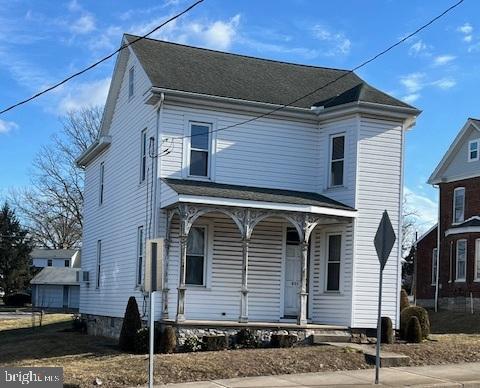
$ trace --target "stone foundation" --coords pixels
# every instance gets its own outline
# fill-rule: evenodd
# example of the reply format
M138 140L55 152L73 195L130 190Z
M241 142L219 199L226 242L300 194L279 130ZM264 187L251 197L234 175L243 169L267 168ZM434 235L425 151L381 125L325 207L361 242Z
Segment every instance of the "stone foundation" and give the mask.
M107 337L117 339L119 338L122 325L123 321L123 318L111 317L95 315L87 314L82 314L82 319L85 319L87 323L87 333L90 335Z

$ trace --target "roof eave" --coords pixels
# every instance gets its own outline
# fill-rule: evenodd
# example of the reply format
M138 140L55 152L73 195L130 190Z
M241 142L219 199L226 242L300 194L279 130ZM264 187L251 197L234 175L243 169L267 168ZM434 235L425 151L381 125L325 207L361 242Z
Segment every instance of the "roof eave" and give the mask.
M83 168L95 158L108 147L110 146L111 142L111 136L100 136L95 142L76 159L75 162L78 167Z

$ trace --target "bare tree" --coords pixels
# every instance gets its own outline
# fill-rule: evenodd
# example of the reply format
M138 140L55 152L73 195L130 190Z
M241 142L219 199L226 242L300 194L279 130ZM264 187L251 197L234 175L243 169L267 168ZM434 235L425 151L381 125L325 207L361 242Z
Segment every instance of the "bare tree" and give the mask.
M419 214L417 210L408 204L408 195L405 195L402 202L403 209L402 232L402 239L401 243L402 253L402 284L409 292L412 286L414 268L415 250L415 243L419 226L418 220Z
M70 112L60 119L62 126L61 132L52 136L50 143L42 147L34 159L31 177L31 186L27 189L12 191L11 200L24 218L35 243L40 246L58 249L65 249L80 246L83 222L82 218L84 177L83 170L76 166L75 159L93 143L98 136L102 112L102 107L90 107Z

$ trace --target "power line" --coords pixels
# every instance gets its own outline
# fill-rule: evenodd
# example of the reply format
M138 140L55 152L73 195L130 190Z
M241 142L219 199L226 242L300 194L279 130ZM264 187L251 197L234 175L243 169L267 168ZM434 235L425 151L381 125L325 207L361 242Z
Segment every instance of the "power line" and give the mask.
M199 4L205 0L198 0L192 4L181 12L173 16L153 29L145 35L136 38L131 42L126 44L122 43L122 44L118 49L87 67L73 74L53 85L47 88L24 100L18 102L1 110L0 115L5 113L19 106L27 103L53 90L84 73L90 70L109 59L121 51L130 46L141 40L146 38L161 28L178 18L182 16L188 12Z
M171 140L189 138L222 131L243 125L257 120L273 114L290 106L308 97L329 86L352 73L374 61L387 53L396 47L400 45L420 32L428 27L464 2L464 0L459 0L458 2L449 7L441 13L398 41L389 46L385 49L366 60L352 69L347 71L341 75L317 88L306 94L267 112L235 124L202 133L192 135L176 136L166 136L166 139L173 139ZM330 102L338 97L338 95L326 101Z

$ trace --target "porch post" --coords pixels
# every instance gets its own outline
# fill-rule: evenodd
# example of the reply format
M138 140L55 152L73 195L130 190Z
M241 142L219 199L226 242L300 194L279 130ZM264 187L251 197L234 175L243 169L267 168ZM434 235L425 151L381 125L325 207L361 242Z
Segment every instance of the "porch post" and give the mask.
M185 307L186 275L186 264L187 242L187 236L182 226L181 233L179 237L180 243L180 265L179 282L177 302L177 310L176 321L179 322L185 321Z
M243 253L242 260L242 285L241 290L240 313L239 322L248 322L248 268L249 250L250 238L246 237L242 237L242 248L243 246L242 255Z
M308 294L307 285L307 281L308 249L309 245L307 240L309 239L305 238L301 244L301 284L300 297L299 310L297 320L298 325L307 325L307 306Z

